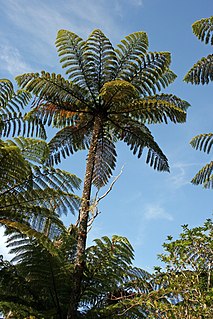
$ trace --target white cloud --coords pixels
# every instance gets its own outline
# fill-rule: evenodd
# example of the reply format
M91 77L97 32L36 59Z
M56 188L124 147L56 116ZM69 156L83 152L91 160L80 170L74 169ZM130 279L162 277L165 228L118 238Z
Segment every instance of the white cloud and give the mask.
M157 220L161 219L171 221L173 220L173 216L169 213L161 206L159 204L151 203L152 204L148 204L145 206L145 210L144 215L145 219L150 220Z
M190 184L190 180L192 179L194 173L192 172L191 168L198 167L201 165L198 163L188 163L176 162L178 163L173 163L171 166L171 173L169 177L168 177L170 182L172 183L173 187L177 189L182 187L183 186Z
M13 76L23 73L32 71L29 65L25 63L18 49L8 45L0 45L0 50L1 54L0 56L1 68L5 70L11 74Z

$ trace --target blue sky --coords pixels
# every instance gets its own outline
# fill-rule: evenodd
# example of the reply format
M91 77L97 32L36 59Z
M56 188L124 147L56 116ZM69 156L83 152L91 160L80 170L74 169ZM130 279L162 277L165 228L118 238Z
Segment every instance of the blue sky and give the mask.
M126 145L121 144L117 145L118 156L117 165L114 176L118 175L124 164L123 173L114 186L113 190L100 204L101 214L97 217L89 234L89 244L93 238L115 234L126 236L132 244L135 250L135 264L149 271L158 263L157 254L162 252L162 244L170 234L176 237L181 231L180 225L188 224L192 227L201 225L205 219L212 217L212 191L190 184L190 180L201 167L211 159L206 153L195 151L189 144L190 139L197 134L212 132L213 113L212 108L212 82L207 86L193 86L182 81L183 77L193 64L202 57L212 52L212 47L203 44L192 34L191 25L194 21L213 15L213 0L181 0L177 1L165 0L62 0L0 0L1 7L0 16L0 78L8 78L14 82L14 77L19 74L32 71L36 72L42 70L64 74L60 66L54 43L57 31L61 29L67 29L76 33L85 39L94 29L100 28L115 46L125 36L136 31L146 31L149 37L150 51L168 51L172 53L172 69L178 76L175 82L167 88L165 92L174 94L186 100L191 104L186 123L179 125L170 124L152 126L151 130L156 140L169 159L171 173L158 173L146 165L144 158L138 160L129 150ZM85 167L86 152L76 154L62 163L61 167L74 173L83 179ZM6 254L5 246L2 242L0 253ZM74 216L68 216L66 222L74 222ZM104 193L106 189L101 191L100 195Z

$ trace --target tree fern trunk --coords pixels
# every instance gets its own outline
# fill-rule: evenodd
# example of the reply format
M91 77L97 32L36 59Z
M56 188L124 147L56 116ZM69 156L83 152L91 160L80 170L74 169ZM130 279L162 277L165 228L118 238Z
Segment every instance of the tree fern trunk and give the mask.
M87 234L87 228L90 206L91 193L92 185L92 181L94 168L95 158L97 146L99 134L101 127L101 118L96 116L94 123L92 138L88 154L86 167L86 171L84 179L84 184L83 188L82 201L79 213L79 225L78 229L77 250L75 264L75 268L72 286L73 288L72 295L70 301L68 312L67 319L77 319L77 310L80 299L81 291L81 286L85 264L85 254Z

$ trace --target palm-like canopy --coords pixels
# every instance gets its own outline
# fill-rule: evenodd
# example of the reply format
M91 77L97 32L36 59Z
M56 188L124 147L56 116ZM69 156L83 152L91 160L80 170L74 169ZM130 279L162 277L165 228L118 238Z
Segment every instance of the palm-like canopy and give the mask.
M106 183L115 165L116 156L114 143L118 140L124 141L140 157L145 146L149 149L147 162L157 170L169 170L167 159L154 140L149 130L144 124L149 123L160 123L165 122L169 119L174 122L184 122L186 117L185 110L189 104L172 95L155 95L157 90L165 87L175 79L174 73L169 70L170 56L169 52L147 53L148 41L146 33L142 32L137 32L128 36L119 44L117 49L113 48L111 43L100 30L95 30L85 42L71 31L60 30L56 42L63 67L67 69L70 80L66 80L59 75L47 73L43 71L39 74L25 74L17 77L18 84L39 97L37 104L31 112L30 118L39 119L44 123L52 124L57 127L62 128L50 142L51 155L49 159L51 163L60 161L60 154L64 157L78 150L88 148L91 142L94 123L99 123L93 180L94 184L99 187Z
M84 267L84 261L87 233L87 226L90 207L91 188L92 184L99 188L106 184L111 175L116 163L116 157L115 142L122 141L126 143L134 153L141 157L144 148L148 148L147 163L155 169L162 171L168 171L169 167L167 159L155 141L146 124L166 123L170 120L175 123L183 123L186 118L186 110L189 104L173 95L155 93L173 82L176 76L169 68L171 58L169 52L147 52L148 46L148 39L145 32L136 32L128 36L114 49L108 38L99 30L94 30L86 41L85 41L71 31L59 30L56 43L63 67L70 79L66 80L60 75L50 74L44 71L40 73L32 73L21 75L16 78L20 87L35 94L38 98L31 111L28 115L28 119L40 121L44 124L52 125L60 129L54 138L49 142L50 152L48 164L59 163L62 157L66 157L80 149L89 148L79 220L78 242L77 247L75 285L76 289L71 297L68 318L76 318L77 306L79 302L80 289Z

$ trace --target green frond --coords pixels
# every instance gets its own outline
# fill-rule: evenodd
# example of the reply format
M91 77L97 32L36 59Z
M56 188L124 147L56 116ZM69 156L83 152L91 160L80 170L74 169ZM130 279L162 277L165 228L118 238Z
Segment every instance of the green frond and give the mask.
M66 74L69 74L69 78L75 83L81 87L87 89L87 80L85 72L85 62L83 57L85 49L85 42L79 36L72 32L67 30L59 30L56 41L56 46L58 49L59 56L61 57L60 62L62 63L62 67L67 69Z
M172 94L159 94L161 95L156 95L151 98L161 101L166 101L172 105L173 105L182 110L186 112L190 105L187 101L183 100L176 96Z
M183 110L188 107L188 103L172 95L162 94L164 95L157 95L150 97L140 99L136 99L126 105L124 103L123 109L121 108L117 111L116 109L111 111L112 115L111 118L118 116L122 117L123 116L135 119L140 122L145 123L153 124L158 123L168 123L168 119L175 123L184 123L186 120L186 112Z
M134 85L143 96L151 95L156 93L156 88L161 90L161 85L164 87L175 79L175 74L169 70L169 66L171 62L171 56L169 52L151 52L142 57L138 56L137 65L134 72L127 73L125 77Z
M205 165L195 176L192 180L191 182L196 185L201 185L202 183L204 187L207 188L213 188L213 161L209 162L211 163Z
M5 108L8 102L11 98L13 94L14 93L13 88L12 82L6 79L0 79L0 109Z
M213 16L212 16L208 18L204 18L193 23L192 26L193 33L197 36L199 40L200 40L205 42L205 44L211 43L209 44L213 45Z
M131 69L134 70L134 66L132 66L132 62L133 62L137 61L139 56L142 56L146 54L148 47L148 38L146 33L141 31L139 32L135 32L127 36L122 40L121 39L121 43L116 46L119 47L115 50L117 57L118 64L117 67L116 74L115 78L120 78L125 80L126 79L122 77Z
M11 186L12 190L15 185L19 185L21 183L25 183L25 180L28 179L32 172L29 163L25 161L23 157L19 148L15 146L12 146L2 142L0 146L0 183L1 187L0 190L2 194L9 188L10 188Z
M101 87L107 82L114 79L116 71L117 65L117 58L111 43L108 38L104 35L102 31L97 29L98 30L94 30L88 38L86 42L84 57L87 82L94 94L99 94Z
M5 143L12 146L17 146L21 151L22 156L27 160L30 161L40 164L44 163L47 159L49 155L49 151L47 143L44 141L31 138L18 137L11 140L7 140Z
M32 136L35 134L36 137L46 138L45 130L42 124L39 120L30 121L26 121L23 116L22 111L29 102L31 98L31 94L23 90L20 90L15 93L13 90L13 84L8 80L2 79L4 80L0 80L0 136L7 137L10 135L13 136L22 134L24 136Z
M94 185L98 188L100 188L107 184L108 181L112 174L112 172L115 168L116 162L116 153L115 146L110 137L106 136L105 136L104 132L100 134L96 150L96 153L94 166L93 179L92 181Z
M189 82L193 84L200 84L200 83L204 85L209 83L209 81L213 81L213 54L211 54L206 57L204 57L196 63L194 65L189 71L184 78L184 81L188 83Z
M192 140L190 142L191 146L196 149L203 150L204 152L209 153L213 144L213 133L210 133L206 134L200 134L192 138Z
M147 127L140 122L134 120L127 117L124 120L124 118L118 123L114 122L116 129L116 134L119 139L124 141L129 146L131 151L132 149L134 156L136 153L139 159L142 155L143 149L148 147L148 152L146 162L148 164L155 169L159 171L169 171L169 167L167 158L154 140L154 139Z
M53 73L51 74L41 70L41 74L37 73L29 73L21 75L16 77L16 80L19 86L34 94L38 97L43 101L49 101L50 104L55 104L60 106L61 103L66 105L66 106L70 111L74 111L78 110L77 104L80 102L87 106L87 102L85 97L87 93L81 87L76 84L74 84L69 81L64 79L61 75Z
M48 251L49 252L53 255L57 254L57 251L54 245L50 239L49 241L49 238L43 234L33 229L29 226L25 224L17 222L10 221L5 219L0 219L0 222L1 224L19 231L20 232L31 238L36 238Z
M58 132L49 143L50 153L50 157L48 161L49 165L57 164L61 162L61 154L64 159L70 155L79 150L84 150L88 148L90 139L89 137L90 135L90 131L92 128L92 122L88 122L81 126L82 125L76 126L68 126Z

